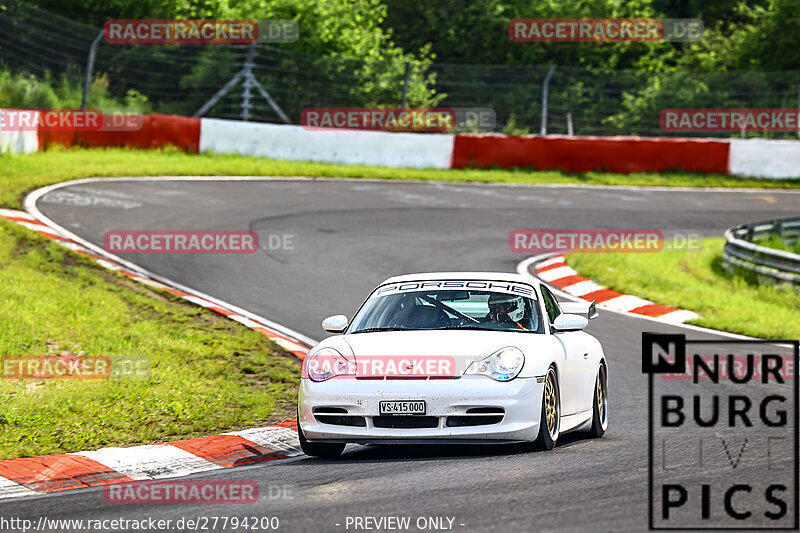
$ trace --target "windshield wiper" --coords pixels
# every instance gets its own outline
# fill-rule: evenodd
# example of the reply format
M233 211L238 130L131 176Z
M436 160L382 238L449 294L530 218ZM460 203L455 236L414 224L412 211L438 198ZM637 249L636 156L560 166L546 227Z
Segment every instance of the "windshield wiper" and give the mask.
M444 330L471 330L490 331L513 332L535 332L535 330L521 329L507 329L487 327L469 326L447 326L449 327L437 328Z
M371 328L367 328L358 330L350 333L354 334L357 333L372 332L393 331L397 331L412 330L413 328L388 327L387 327L375 327Z
M491 328L475 326L447 326L449 327L438 328L436 329L449 330L460 329L467 330L472 330L493 331L503 331L505 330L500 330L496 328Z

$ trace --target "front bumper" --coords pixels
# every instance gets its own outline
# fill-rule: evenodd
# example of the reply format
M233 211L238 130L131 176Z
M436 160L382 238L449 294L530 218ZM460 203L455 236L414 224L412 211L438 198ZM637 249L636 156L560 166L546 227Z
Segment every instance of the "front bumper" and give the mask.
M302 378L298 401L298 423L308 441L351 442L356 443L390 442L505 441L531 441L538 437L542 394L545 386L534 378L517 378L508 382L499 382L484 376L471 376L458 379L408 380L363 380L339 378L319 383ZM385 426L387 417L378 417L380 400L426 400L426 417L435 427L376 427L376 423ZM458 420L460 424L469 419L468 410L484 413L490 408L496 420L498 408L503 410L500 421L483 425L449 425ZM356 417L364 426L355 426L324 422L319 419L331 421L331 416L321 416L320 409L347 413L335 418ZM397 420L405 425L412 425L423 420ZM394 418L415 418L415 414Z

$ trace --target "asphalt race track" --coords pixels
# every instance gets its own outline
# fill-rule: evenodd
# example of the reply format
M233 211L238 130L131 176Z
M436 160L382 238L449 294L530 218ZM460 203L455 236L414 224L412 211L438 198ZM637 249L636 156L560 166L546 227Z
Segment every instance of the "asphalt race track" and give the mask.
M350 315L375 285L390 275L433 270L481 270L513 272L524 256L509 251L508 232L523 228L645 228L697 232L716 237L735 224L796 214L800 205L798 192L642 189L552 186L515 186L345 180L259 180L152 181L148 180L109 181L75 185L49 193L37 203L41 212L71 231L100 246L107 230L255 230L259 235L263 250L253 255L129 255L123 257L161 275L283 324L317 340L324 337L318 323L329 314L342 313ZM603 311L587 330L602 341L610 366L610 425L605 437L596 441L566 436L552 452L529 453L521 446L348 447L340 461L326 461L305 457L196 475L194 479L256 480L263 498L249 506L108 505L104 501L101 487L0 502L0 515L60 518L171 518L205 516L278 516L282 531L344 531L347 516L378 516L452 517L454 531L643 531L647 529L647 380L641 369L641 331L686 333L690 338L709 338L707 334ZM270 235L291 235L291 249L269 249ZM287 486L293 498L268 499L269 486ZM759 478L759 468L743 466L740 481Z

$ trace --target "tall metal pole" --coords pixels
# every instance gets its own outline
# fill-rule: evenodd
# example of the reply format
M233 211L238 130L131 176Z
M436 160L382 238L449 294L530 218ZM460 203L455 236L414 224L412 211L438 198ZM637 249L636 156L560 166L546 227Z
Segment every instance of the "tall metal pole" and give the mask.
M405 66L404 80L402 96L402 108L407 108L407 93L409 77L410 69L410 61L406 61Z
M548 103L549 86L550 80L555 69L555 65L551 65L543 83L542 104L541 133L543 136L547 134L547 125Z
M255 41L250 44L243 67L242 72L244 81L243 81L242 104L241 103L242 111L241 116L243 121L249 121L250 117L250 109L253 107L250 101L251 97L251 89L254 85L252 71L254 63L254 59L256 50L256 43Z
M193 117L200 117L204 115L226 95L240 82L243 83L242 106L242 119L247 122L251 116L249 111L252 107L250 100L252 95L250 91L253 86L267 102L284 123L291 124L292 123L277 103L255 77L253 72L257 43L252 43L248 51L245 61L241 70L232 78L218 91L197 111L193 115Z
M96 50L98 45L102 39L104 34L103 30L101 30L91 45L87 62L81 108L84 109L87 107L87 103L88 97L96 54Z

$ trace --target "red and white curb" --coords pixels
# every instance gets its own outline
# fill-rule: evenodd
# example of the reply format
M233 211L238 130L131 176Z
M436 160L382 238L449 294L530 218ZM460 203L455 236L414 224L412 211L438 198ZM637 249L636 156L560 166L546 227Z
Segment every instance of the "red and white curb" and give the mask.
M297 436L296 420L292 419L274 426L158 444L137 446L126 448L107 448L91 451L13 459L0 461L0 499L140 480L152 480L185 476L190 474L287 458L302 454Z
M148 480L178 477L195 473L291 457L302 454L297 435L297 420L293 419L272 426L164 443L123 448L106 448L90 451L13 459L0 461L0 499L139 480ZM300 359L308 352L308 340L296 338L286 331L276 331L275 324L215 299L191 293L136 271L124 262L101 256L85 243L23 211L0 209L0 216L10 221L34 231L76 252L91 257L99 264L135 280L171 293L193 303L212 310L261 333Z
M699 317L694 312L656 303L631 295L620 293L606 288L578 274L575 270L568 266L564 255L559 255L537 263L535 267L536 276L570 295L588 301L596 301L598 307L631 314L656 318L662 321L679 324Z

